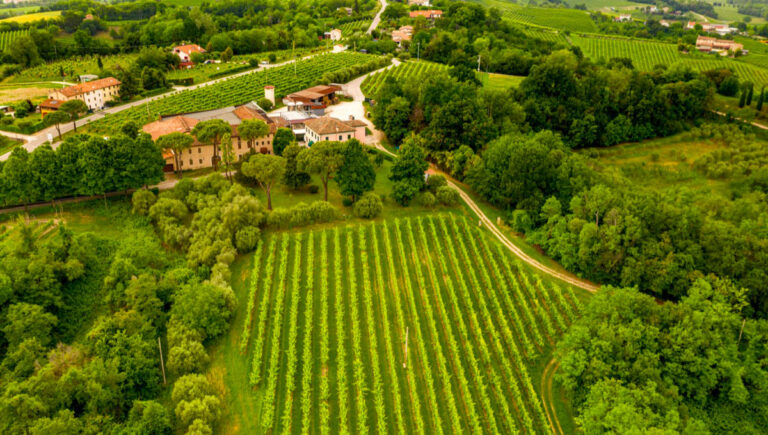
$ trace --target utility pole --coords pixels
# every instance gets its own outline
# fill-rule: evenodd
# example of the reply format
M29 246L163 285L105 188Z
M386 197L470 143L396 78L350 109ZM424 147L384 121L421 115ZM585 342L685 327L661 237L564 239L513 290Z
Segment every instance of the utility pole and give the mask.
M405 348L404 355L405 355L403 364L403 368L406 368L407 364L408 348L408 333L409 329L407 326L405 344Z
M482 56L478 55L478 61L477 72L480 72L480 67L481 57Z
M740 342L742 335L746 320L747 319L743 319L742 325L740 331L739 338L737 342L737 347Z
M417 42L417 60L420 60L420 42Z
M166 385L167 381L166 382L166 377L163 358L161 340L159 336L158 339L158 343L160 354L161 366L163 377L163 385Z

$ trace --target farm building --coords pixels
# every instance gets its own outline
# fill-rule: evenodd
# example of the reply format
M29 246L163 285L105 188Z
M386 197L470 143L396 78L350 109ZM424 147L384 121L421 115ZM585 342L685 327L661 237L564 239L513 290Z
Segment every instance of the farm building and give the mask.
M418 10L416 11L410 11L410 18L416 18L420 16L427 18L429 20L433 20L438 19L442 17L442 10Z
M329 116L315 118L306 120L304 123L306 130L305 137L305 141L310 147L313 143L321 141L345 141L354 138L362 142L365 138L365 129L366 125L362 120L351 119L347 121L343 121Z
M710 37L698 36L696 43L696 47L699 51L706 52L735 52L738 50L743 50L743 45L739 43L729 40L723 40Z
M173 53L179 56L181 63L191 62L191 57L192 53L204 53L207 51L196 44L189 44L185 45L177 46L173 48Z
M408 5L413 5L425 7L430 7L431 5L430 0L408 0Z
M709 33L717 33L722 36L723 35L735 33L739 30L726 24L701 23L702 31ZM697 23L694 21L689 21L686 25L686 30L694 30Z
M90 81L61 89L53 90L49 95L49 99L65 102L71 100L78 99L84 101L87 107L91 110L98 110L104 108L107 102L115 100L119 93L121 82L112 76L107 78Z
M301 111L311 113L318 115L323 115L326 107L337 102L336 93L342 90L337 86L319 85L307 89L290 94L283 98L283 103L289 111Z
M399 44L403 41L410 41L412 38L413 30L413 26L403 26L396 30L392 31L392 40Z
M324 33L323 39L328 39L333 41L337 41L341 40L342 36L342 31L339 29L334 29L332 30Z
M200 122L215 119L221 119L228 123L232 128L231 136L234 154L237 159L241 159L252 150L266 154L272 153L272 141L280 123L267 116L266 112L254 102L242 105L207 111L180 114L164 117L157 121L145 125L142 130L156 140L162 136L176 132L190 134L196 125ZM181 159L181 169L187 170L212 167L214 163L214 150L212 144L202 144L196 140L190 148L182 152ZM255 140L250 144L240 138L237 128L243 120L257 119L264 121L269 127L269 134ZM174 156L172 150L164 150L164 157L166 161L165 171L172 171L176 169Z
M42 117L44 117L48 114L57 111L60 107L65 101L49 98L40 103L38 106L40 110Z
M628 22L632 21L632 16L629 14L622 14L617 17L615 17L612 19L616 22Z

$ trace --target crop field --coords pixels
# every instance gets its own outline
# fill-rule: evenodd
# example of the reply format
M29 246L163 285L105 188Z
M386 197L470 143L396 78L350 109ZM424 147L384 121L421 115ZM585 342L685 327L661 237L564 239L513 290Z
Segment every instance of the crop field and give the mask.
M277 97L317 84L325 73L338 71L350 66L363 64L375 60L374 56L364 54L343 52L336 54L323 54L293 63L247 74L224 81L213 83L193 90L170 93L139 107L127 109L89 124L88 129L94 133L111 135L127 121L131 120L141 125L156 119L160 115L164 115L209 110L250 102L263 96L264 86L269 84L275 86L275 93Z
M423 77L427 77L438 72L447 72L450 67L446 65L427 61L407 61L395 67L390 68L384 71L369 75L362 83L361 88L364 94L370 98L375 98L379 89L388 77L393 77L400 80L414 76Z
M525 77L521 76L509 75L493 73L487 73L483 72L477 74L480 81L483 87L488 89L500 91L509 90L507 89L518 87Z
M338 27L342 32L342 37L347 37L356 32L365 32L371 24L371 20L359 20L356 21L345 23L338 26Z
M23 29L21 30L17 30L2 32L0 32L0 52L7 50L11 43L13 41L18 38L29 34L29 29Z
M57 61L39 65L22 71L13 78L13 81L22 82L48 80L63 80L60 74L62 69L65 74L64 79L70 81L77 81L77 75L86 74L96 74L99 72L98 63L98 56L79 56L65 60ZM104 68L108 69L115 65L120 65L126 67L136 58L137 54L122 54L116 55L101 56L102 61Z
M8 22L27 23L35 21L50 19L57 17L61 15L61 11L50 11L48 12L41 12L16 16L7 18L0 20L0 22Z
M552 42L555 43L562 43L566 45L567 41L562 33L556 30L550 29L546 29L538 27L534 27L520 26L518 30L522 31L527 37L534 38Z
M249 282L250 294L240 342L241 353L251 363L249 381L259 402L254 412L261 430L271 433L518 433L546 433L549 427L527 365L548 349L578 315L582 304L570 288L546 282L517 262L513 255L487 236L470 221L452 216L437 215L307 232L275 234L265 240L256 252Z
M477 2L489 8L494 7L500 10L503 17L512 22L516 23L546 27L564 30L569 30L573 32L596 32L596 26L586 11L562 8L544 8L524 6L519 5L510 1L498 0L474 0Z
M592 37L577 35L571 35L572 42L581 48L585 55L595 60L602 58L607 60L613 57L625 57L631 59L636 69L647 71L652 70L655 65L663 64L668 66L678 62L700 71L719 68L730 68L743 80L748 80L760 85L768 84L768 70L750 63L746 60L750 55L745 56L743 60L737 60L706 55L683 55L678 52L675 44L668 44L635 39ZM757 58L753 61L759 61L764 59Z

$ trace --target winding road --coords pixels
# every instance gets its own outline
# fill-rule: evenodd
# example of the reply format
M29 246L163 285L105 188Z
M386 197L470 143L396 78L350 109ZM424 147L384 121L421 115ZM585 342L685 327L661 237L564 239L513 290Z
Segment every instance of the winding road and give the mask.
M367 31L367 34L370 34L376 29L380 22L382 13L386 9L387 5L388 4L386 0L379 0L381 4L381 8L380 9L375 16L372 22Z

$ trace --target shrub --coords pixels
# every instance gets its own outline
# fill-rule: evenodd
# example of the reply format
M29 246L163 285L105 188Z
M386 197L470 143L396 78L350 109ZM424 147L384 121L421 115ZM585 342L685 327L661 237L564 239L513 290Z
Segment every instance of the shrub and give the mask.
M149 211L150 207L154 205L157 200L155 194L148 190L142 189L135 191L132 197L132 208L133 212L142 215L147 215Z
M525 233L531 230L533 223L527 211L525 210L514 210L512 213L512 221L511 225L514 230L521 233Z
M442 204L448 206L453 206L457 205L460 201L460 196L458 192L454 189L446 185L438 188L436 194L436 199Z
M259 228L252 226L247 226L237 231L235 235L235 245L239 253L243 253L252 251L257 246L260 234Z
M417 203L422 206L427 207L433 207L436 203L435 196L429 191L420 193L417 197Z
M319 191L319 186L315 185L310 185L308 188L309 193L312 194L317 194Z
M316 223L329 222L336 219L337 215L337 211L335 207L326 201L319 200L312 203L309 208L312 220Z
M268 226L278 229L285 229L290 227L291 216L292 214L291 210L281 207L277 207L270 212L267 218L267 222Z
M436 192L440 187L448 185L444 176L439 174L435 174L429 176L426 182L427 189L432 192Z
M357 201L354 207L354 215L361 218L371 219L376 217L383 211L383 205L380 197L376 194L372 192L368 192L363 195L360 200Z
M267 111L271 110L273 108L273 104L269 99L262 97L257 102L260 107Z
M352 206L354 202L353 202L351 198L345 197L342 200L342 205L346 207Z

